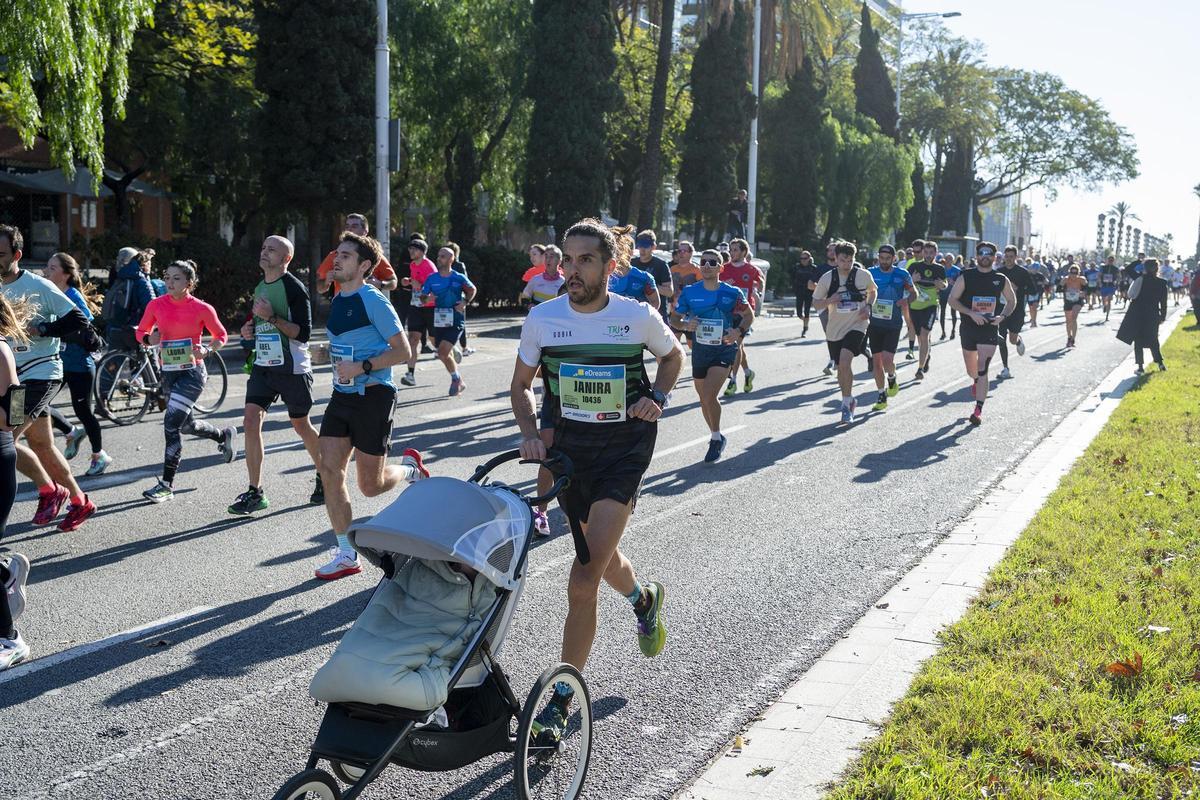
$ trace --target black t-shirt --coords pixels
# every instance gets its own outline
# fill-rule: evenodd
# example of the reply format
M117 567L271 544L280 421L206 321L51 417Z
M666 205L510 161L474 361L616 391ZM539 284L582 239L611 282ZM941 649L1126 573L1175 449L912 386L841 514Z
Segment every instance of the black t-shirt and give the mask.
M822 269L810 261L808 265L804 265L797 263L793 268L793 285L794 291L798 294L811 292L807 284L811 281L815 283L822 273Z
M651 274L655 281L656 288L662 284L671 284L672 280L669 263L653 254L648 262L642 261L639 256L632 260L631 266L641 269ZM660 313L666 314L668 307L668 299L660 296Z
M995 271L1009 279L1013 285L1015 294L1018 301L1018 309L1022 309L1025 298L1036 291L1032 275L1026 268L1015 264L1011 269L1001 268Z
M1105 265L1101 267L1101 287L1115 287L1120 283L1121 271L1116 265Z
M921 262L909 269L911 275L915 283L927 286L931 286L940 280L946 280L946 274L944 266L936 262L932 264Z
M1004 273L994 270L982 271L976 268L964 271L958 280L964 285L959 301L968 308L982 314L1001 315L1004 290L1010 283ZM979 328L968 315L961 315L961 325Z

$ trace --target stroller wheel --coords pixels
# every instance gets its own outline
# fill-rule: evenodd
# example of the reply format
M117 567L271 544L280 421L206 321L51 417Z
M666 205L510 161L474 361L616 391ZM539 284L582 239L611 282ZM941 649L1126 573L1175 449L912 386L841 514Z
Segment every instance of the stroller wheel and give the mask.
M335 776L344 783L348 785L353 785L365 775L366 770L351 765L336 761L330 761L330 769Z
M589 764L592 742L592 711L588 689L582 676L574 667L567 664L558 664L542 673L532 689L521 711L516 732L514 773L518 796L522 800L573 800L581 794ZM561 695L556 698L556 685L561 683L570 689L570 699L565 706L565 714L542 714L553 701L562 708ZM560 727L548 723L554 716L566 724ZM539 734L534 734L535 725L541 729Z
M309 769L296 775L287 781L274 796L272 800L341 800L341 792L339 786L332 776L320 769Z

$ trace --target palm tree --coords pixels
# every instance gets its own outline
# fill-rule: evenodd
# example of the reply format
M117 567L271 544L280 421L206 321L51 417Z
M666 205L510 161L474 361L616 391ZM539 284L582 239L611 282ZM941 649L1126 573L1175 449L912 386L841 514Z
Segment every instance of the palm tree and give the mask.
M1198 226L1198 236L1195 257L1198 263L1200 263L1200 226ZM1197 184L1193 189L1194 194L1200 199L1200 184Z
M1122 241L1125 230L1125 219L1137 220L1141 218L1131 211L1131 206L1123 201L1117 203L1110 209L1109 213L1117 217L1117 230L1116 253L1119 258L1122 254Z
M829 56L840 12L853 12L855 4L845 0L711 0L704 5L704 20L707 25L718 24L725 13L732 13L734 2L743 2L752 13L756 2L762 2L762 38L761 67L764 87L771 78L786 79L799 70L805 55L814 50Z

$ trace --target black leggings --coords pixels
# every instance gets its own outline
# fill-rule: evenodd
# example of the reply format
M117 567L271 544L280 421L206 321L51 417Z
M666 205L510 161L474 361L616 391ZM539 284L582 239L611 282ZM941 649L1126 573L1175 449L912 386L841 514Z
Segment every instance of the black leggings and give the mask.
M164 419L165 448L164 455L163 481L169 485L173 484L182 456L182 435L192 435L219 442L223 439L223 432L211 424L193 417L192 408L203 391L207 377L205 369L201 365L186 370L164 373L163 380L167 403Z
M939 294L940 316L940 327L943 333L945 325L947 308L948 308L948 295L944 298ZM952 330L956 327L958 320L958 315L957 310L951 307L950 309L952 325Z
M16 467L16 454L12 432L8 431L0 431L0 541L2 541L9 515L15 500L17 486ZM7 593L4 588L10 578L9 570L0 562L0 638L13 638L14 628L10 609L7 600Z
M807 318L811 315L813 298L813 293L808 291L798 291L796 295L796 308L797 316L803 318L807 324Z
M85 372L64 372L64 381L67 385L70 393L73 411L83 426L87 434L93 455L103 450L100 424L93 410L93 389L95 373L93 368ZM69 433L73 427L62 412L51 405L50 412L52 424L55 429L65 434Z
M1135 361L1138 366L1144 366L1144 354L1143 350L1148 347L1154 362L1159 364L1163 363L1158 337L1156 334L1153 338L1139 339L1135 340L1134 347Z

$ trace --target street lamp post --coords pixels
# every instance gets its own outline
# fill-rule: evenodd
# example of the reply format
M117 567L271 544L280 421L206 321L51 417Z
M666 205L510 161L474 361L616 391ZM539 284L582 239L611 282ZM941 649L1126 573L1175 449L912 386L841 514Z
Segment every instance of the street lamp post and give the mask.
M903 36L904 24L906 20L911 20L927 18L952 18L961 16L960 12L901 13L897 17L898 32L897 37L897 52L895 69L896 73L895 110L899 120L901 105L901 85Z
M377 38L375 50L375 132L376 178L376 235L385 256L390 259L390 214L389 155L388 150L390 109L389 90L388 0L377 0Z
M762 15L763 0L755 0L752 69L752 88L755 100L754 115L751 121L751 127L748 166L748 189L747 218L745 222L745 235L751 247L755 247L755 237L757 193L758 140L760 85L760 70Z

